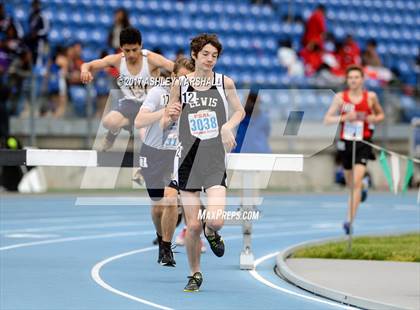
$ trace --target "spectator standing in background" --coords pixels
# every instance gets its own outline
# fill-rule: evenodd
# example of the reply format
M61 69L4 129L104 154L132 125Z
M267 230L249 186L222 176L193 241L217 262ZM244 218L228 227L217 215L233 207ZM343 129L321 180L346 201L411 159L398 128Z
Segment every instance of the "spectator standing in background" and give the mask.
M26 43L32 53L33 57L33 64L38 66L42 66L42 58L44 50L45 45L47 42L47 36L50 28L49 23L46 17L42 13L40 0L33 0L32 2L30 15L29 16L29 33L26 38Z
M17 29L14 23L9 23L3 34L2 45L3 48L7 54L10 61L19 54L20 51L23 45L24 45L22 41L19 37Z
M67 57L67 49L58 45L50 62L49 67L47 78L48 86L48 92L50 100L50 106L43 111L40 112L43 114L52 111L54 117L58 118L64 116L65 112L66 112L68 99L67 96L67 82L66 78L68 73L69 61Z
M280 65L287 68L287 72L289 77L296 76L304 76L304 68L302 63L299 59L296 52L292 47L292 44L289 38L287 41L279 42L279 48L277 54Z
M316 42L322 49L323 44L326 34L327 29L326 24L326 9L324 5L320 4L312 14L307 21L305 25L305 29L302 40L302 46L305 47L311 42Z
M23 38L23 30L20 24L16 21L10 16L8 16L3 3L0 3L0 33L6 33L6 30L10 27L8 26L13 25L16 30L17 34L17 35L20 39ZM2 38L0 37L0 39L4 39Z
M114 23L109 32L108 38L108 42L109 46L113 48L116 52L121 50L120 49L120 43L119 38L121 30L130 26L129 17L127 12L124 8L120 8L115 11L114 18Z
M6 14L6 11L3 3L0 3L0 30L1 32L5 32L5 31L8 27L11 22L12 22L12 18Z
M18 56L14 58L8 69L8 78L7 80L10 91L10 95L9 100L10 105L9 107L10 115L15 115L20 112L19 103L22 98L22 94L26 94L28 98L28 90L24 91L25 80L31 76L32 68L32 56L30 51L25 47L20 47L18 51Z
M374 39L370 39L367 43L366 48L362 55L362 62L365 67L365 74L371 79L387 82L391 81L393 79L393 75L390 69L384 67L380 58L376 50L377 44Z
M361 63L361 54L360 49L357 43L353 38L352 36L348 34L345 39L342 45L341 44L341 48L337 49L337 58L341 68L344 72L350 65L360 65Z
M323 53L322 49L319 44L314 41L309 43L300 51L300 55L302 58L304 63L305 69L305 75L307 76L311 76L315 74L321 67L323 63Z
M82 47L80 42L75 42L68 48L68 52L67 52L69 64L68 65L68 78L69 84L74 85L82 85L82 83L80 77L81 67L83 63L83 61L81 57L82 53Z
M120 8L115 11L114 16L114 23L109 31L108 38L108 46L116 53L121 52L120 43L119 39L121 30L127 28L131 25L129 20L129 16L127 11L123 8ZM111 67L106 70L113 78L117 79L119 75L119 69ZM115 84L113 88L119 87Z
M363 53L362 58L362 62L364 66L381 67L382 63L380 58L376 50L377 44L375 40L374 39L370 39L367 43L365 51Z

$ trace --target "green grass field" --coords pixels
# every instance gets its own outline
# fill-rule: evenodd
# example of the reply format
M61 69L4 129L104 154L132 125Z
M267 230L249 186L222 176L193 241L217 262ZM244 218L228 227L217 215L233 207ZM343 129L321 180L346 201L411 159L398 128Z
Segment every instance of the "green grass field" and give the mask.
M317 246L310 247L299 250L293 254L292 258L315 258L338 259L350 259L373 260L391 261L412 262L420 262L420 233L413 233L395 236L367 237L357 237L353 239L352 248L351 253L347 251L347 241L329 243Z

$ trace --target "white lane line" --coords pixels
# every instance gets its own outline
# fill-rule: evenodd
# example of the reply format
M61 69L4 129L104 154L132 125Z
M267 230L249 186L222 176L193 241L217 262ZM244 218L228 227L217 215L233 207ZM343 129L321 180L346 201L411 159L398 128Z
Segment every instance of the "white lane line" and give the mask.
M104 260L99 262L92 268L91 272L91 276L95 282L105 289L111 292L134 301L148 305L156 308L168 310L172 310L174 309L158 304L149 301L129 294L125 292L119 290L113 287L104 281L100 276L100 271L102 267L111 262L121 258L139 253L142 253L154 250L158 247L154 246L153 247L149 247L131 251L123 253L107 258ZM231 240L238 239L242 238L242 235L227 236L224 240Z
M118 227L139 226L143 226L150 225L150 222L142 221L144 222L126 221L122 221L120 222L116 222L96 224L71 225L58 226L42 227L31 228L17 229L4 230L0 231L0 234L21 233L47 232L57 231L64 230L87 229L96 228L109 228Z
M168 310L172 310L174 309L158 304L149 301L129 294L125 292L119 290L113 287L104 281L100 276L100 271L102 267L111 262L127 256L150 251L154 250L158 247L154 246L153 247L149 247L131 251L123 253L107 258L104 260L99 262L92 268L91 272L91 276L95 282L105 289L111 292L134 301L148 305L156 308ZM242 235L227 236L224 240L231 240L238 239L242 238Z
M402 204L395 204L393 207L394 210L401 211L419 211L420 209L418 205Z
M115 260L128 256L140 253L151 251L156 249L158 247L154 246L153 247L149 247L127 252L110 257L98 263L92 268L91 272L91 276L95 282L105 289L113 293L129 299L146 305L160 309L167 310L173 310L173 308L170 308L163 305L157 304L152 302L129 294L114 288L101 279L100 275L100 271L103 266Z
M153 235L156 231L145 231L143 232L132 232L116 233L106 234L94 235L74 237L63 238L48 240L33 242L15 244L7 246L0 247L0 251L4 251L19 248L28 247L40 245L59 243L76 241L109 238L129 236L149 235Z
M60 237L60 235L54 234L40 234L22 233L16 233L12 234L7 234L3 237L8 238L13 238L38 239L56 238Z
M91 216L93 215L87 214L84 216L74 216L74 214L65 214L62 216L69 216L65 218L49 217L44 218L38 217L40 215L35 213L26 214L24 213L19 213L20 219L11 219L3 220L4 225L6 222L8 225L13 224L22 224L22 222L29 223L35 222L36 223L46 223L61 224L65 223L86 222L88 223L92 221ZM101 222L118 221L122 221L128 218L125 216L121 216L111 214L107 216L94 216L95 221Z
M254 270L250 270L249 273L258 281L272 288L283 292L292 295L305 299L333 306L344 309L359 309L350 306L346 306L333 302L302 294L283 288L276 285L262 277L256 270L258 265L267 260L279 254L281 252L279 251L264 256L255 260L254 265Z
M338 232L341 228L341 222L340 224L337 220L336 222L322 222L316 223L311 225L312 228L319 229L330 229L335 228Z
M156 247L148 247L119 254L115 255L97 263L91 270L91 276L95 282L107 290L111 292L137 302L145 304L161 309L172 309L165 306L154 303L119 290L113 287L104 281L100 276L100 271L102 267L111 262L121 258L139 253L142 253L156 249ZM306 234L309 232L301 232L286 232L263 234L258 234L253 236L253 238L265 238L273 236L283 236L301 234ZM239 239L243 238L242 234L240 235L234 235L228 236L224 238L225 241Z

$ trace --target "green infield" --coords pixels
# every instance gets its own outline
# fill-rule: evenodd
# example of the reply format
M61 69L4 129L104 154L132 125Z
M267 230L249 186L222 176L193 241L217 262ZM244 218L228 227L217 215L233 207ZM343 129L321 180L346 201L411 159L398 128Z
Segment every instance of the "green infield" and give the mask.
M412 233L403 235L372 237L357 237L353 238L352 247L352 252L348 251L348 241L326 243L322 245L312 246L298 250L293 254L292 258L314 258L337 259L349 259L372 260L392 261L411 262L420 262L420 233Z

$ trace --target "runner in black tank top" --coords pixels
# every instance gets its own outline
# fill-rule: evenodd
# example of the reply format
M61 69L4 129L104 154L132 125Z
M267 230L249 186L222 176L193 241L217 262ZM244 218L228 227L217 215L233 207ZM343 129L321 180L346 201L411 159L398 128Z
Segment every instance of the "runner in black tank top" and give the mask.
M206 90L197 90L192 86L187 77L180 79L180 95L182 106L182 112L180 116L178 125L179 133L180 149L178 153L179 157L179 166L174 168L178 171L177 177L178 185L180 189L193 192L219 185L226 187L226 182L225 151L220 133L223 125L227 122L227 114L228 104L225 93L223 82L224 76L220 74L214 73L211 87Z
M180 167L174 171L177 176L188 229L186 247L191 271L188 282L183 291L198 291L202 281L202 276L200 270L200 244L201 222L199 218L200 200L200 192L203 187L208 197L207 214L212 215L212 219L207 218L203 226L205 235L213 252L219 257L224 255L224 244L218 232L223 227L223 219L220 215L224 211L226 194L225 171L225 150L230 151L235 145L235 141L232 131L240 122L245 114L236 92L234 82L228 77L213 72L214 67L221 52L222 47L216 35L203 34L191 39L191 54L195 64L195 71L177 81L171 89L170 102L161 123L164 127L172 120L178 120L179 137L180 145L177 159ZM228 105L234 112L228 121Z

